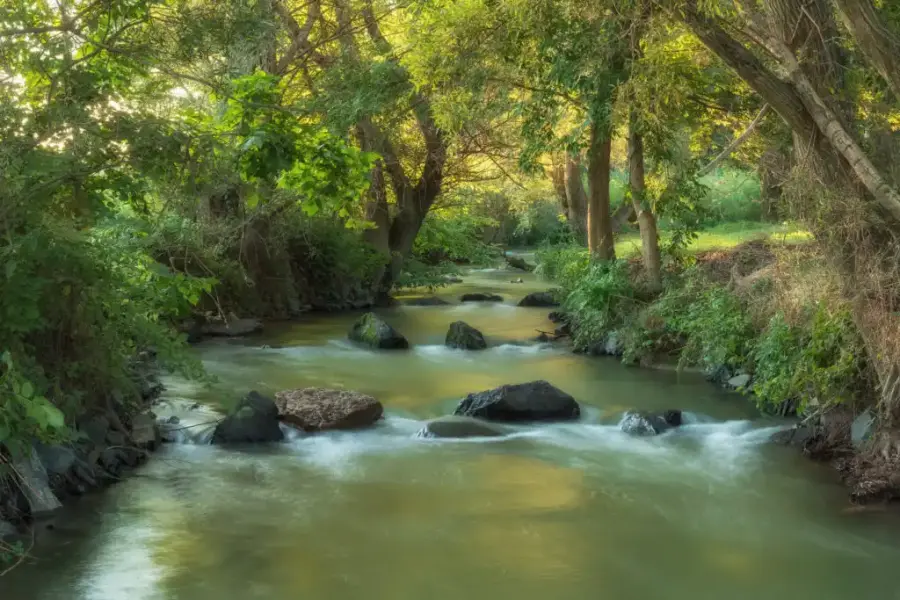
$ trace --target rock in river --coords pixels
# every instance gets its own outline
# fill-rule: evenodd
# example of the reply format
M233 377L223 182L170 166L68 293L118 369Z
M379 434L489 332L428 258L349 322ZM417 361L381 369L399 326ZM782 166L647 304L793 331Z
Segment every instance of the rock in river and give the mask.
M259 332L263 330L263 323L258 319L248 318L246 319L233 319L229 321L221 323L208 323L202 326L202 334L210 336L231 337L235 337L248 335Z
M274 401L252 390L248 395L241 400L235 410L217 425L212 438L212 443L223 444L267 442L281 441L284 437L279 425L278 410Z
M379 349L408 349L409 345L407 339L388 324L373 313L367 313L354 324L348 335L349 339Z
M679 410L668 410L660 412L632 411L626 412L620 424L620 428L626 433L637 435L657 435L682 424L682 412Z
M358 392L318 388L308 388L277 392L275 401L281 421L305 431L344 430L368 427L376 423L383 416L383 406L375 398Z
M509 422L528 421L573 420L580 416L580 407L573 397L543 380L519 384L505 385L494 389L468 395L457 407L454 414L482 418L488 420Z
M462 321L457 321L451 324L447 333L445 343L448 347L460 349L475 350L485 349L487 344L483 335L480 331Z
M427 423L424 428L417 433L417 437L426 438L461 438L484 437L500 437L506 434L496 425L473 418L461 416L446 416L434 420Z
M502 302L503 300L502 296L489 293L468 293L463 295L459 298L461 302Z
M554 307L559 305L559 303L556 299L552 291L546 291L544 292L536 292L526 295L518 304L519 307Z
M414 298L404 301L404 304L410 306L441 306L450 305L450 302L434 296L425 296L427 297Z

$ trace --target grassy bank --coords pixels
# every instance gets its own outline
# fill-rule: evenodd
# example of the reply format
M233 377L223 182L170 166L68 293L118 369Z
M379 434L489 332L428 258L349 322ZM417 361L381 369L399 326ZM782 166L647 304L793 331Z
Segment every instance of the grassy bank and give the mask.
M687 263L668 263L662 291L651 291L644 285L637 257L604 263L592 261L583 249L571 247L546 248L538 253L539 273L558 284L576 348L593 354L614 354L627 364L646 365L666 362L703 370L709 378L746 394L764 413L801 416L815 431L805 442L807 452L828 459L852 454L849 422L874 399L874 376L866 358L865 346L852 317L851 307L842 297L839 278L814 241L786 228L761 226L740 231L722 227L701 237ZM879 488L857 486L853 494L860 499L882 498L898 491L887 482ZM838 431L817 427L828 422L841 424Z

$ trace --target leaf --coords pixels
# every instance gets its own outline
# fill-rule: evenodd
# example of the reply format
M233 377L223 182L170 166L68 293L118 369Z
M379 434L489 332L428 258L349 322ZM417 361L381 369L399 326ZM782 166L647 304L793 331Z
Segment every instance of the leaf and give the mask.
M11 279L14 274L16 270L17 264L15 260L11 260L6 263L5 268L6 279Z
M43 407L46 425L51 428L56 429L63 429L65 426L65 418L63 412L49 402L45 400Z
M21 396L29 399L33 397L34 393L33 385L28 380L22 383L20 392Z

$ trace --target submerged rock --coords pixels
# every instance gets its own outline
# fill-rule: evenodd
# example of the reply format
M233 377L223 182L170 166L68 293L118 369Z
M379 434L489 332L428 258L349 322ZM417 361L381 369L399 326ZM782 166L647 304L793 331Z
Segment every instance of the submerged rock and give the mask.
M261 332L264 326L261 320L252 318L234 319L221 323L208 323L202 326L202 334L207 336L230 337L239 337Z
M438 297L432 296L427 297L414 298L404 301L404 304L410 306L441 306L450 305L451 303Z
M574 420L580 416L580 407L573 397L543 380L519 384L505 385L491 390L470 394L458 404L454 414L482 418L487 420L508 422L529 421Z
M374 425L383 415L383 406L374 398L368 395L352 391L316 388L281 391L276 394L275 402L281 420L288 424L305 431L343 430L364 428Z
M503 302L503 297L495 294L487 293L469 293L461 295L460 299L461 302Z
M452 275L448 275L444 277L444 281L449 284L455 284L462 283L463 279L457 276Z
M626 412L620 424L621 430L632 435L657 435L682 424L682 411L678 410L668 410L660 412L632 411Z
M474 418L462 416L445 416L429 422L415 436L423 438L461 438L484 437L500 437L505 435L504 431L495 425Z
M551 307L560 306L553 292L549 291L545 291L543 292L536 292L526 295L517 305L521 307Z
M475 350L485 349L487 344L483 335L480 331L462 321L457 321L451 324L447 333L445 343L448 347L460 349Z
M520 277L515 279L510 280L510 283L516 284L520 284L524 283L524 282L523 278Z
M568 321L566 313L562 311L553 311L548 314L548 319L553 323L563 323Z
M777 444L796 447L803 448L814 438L814 434L811 428L807 426L798 424L791 428L775 432L769 440Z
M406 349L410 347L406 338L398 332L391 326L373 313L367 313L353 325L348 335L349 339L378 349Z
M283 440L283 434L279 426L278 411L274 401L261 395L255 391L251 392L241 400L234 411L226 417L216 426L212 439L213 444L227 444L273 442Z

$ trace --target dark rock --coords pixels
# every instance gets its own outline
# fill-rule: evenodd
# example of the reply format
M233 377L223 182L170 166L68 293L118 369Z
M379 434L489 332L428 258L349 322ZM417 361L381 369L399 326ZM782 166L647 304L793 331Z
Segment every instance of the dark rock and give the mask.
M39 443L35 443L34 447L42 464L43 464L48 474L65 474L71 469L76 460L76 454L71 448L59 445L53 446L49 446Z
M165 423L169 425L176 425L180 424L180 418L174 415L169 417L169 418L165 420Z
M571 335L571 329L568 324L564 324L554 329L554 336L557 338L567 337Z
M511 256L505 256L508 265L513 268L525 271L530 272L534 271L535 266L528 263L521 257Z
M454 414L481 418L489 420L511 422L526 421L573 420L580 416L580 407L573 397L543 380L525 383L509 385L469 395L459 403Z
M540 334L531 340L538 343L547 343L555 341L555 337L549 333L541 331Z
M660 412L630 411L625 414L620 424L621 430L632 435L657 435L682 424L682 412L679 410L669 410Z
M458 284L463 282L463 279L457 276L453 276L449 275L444 277L444 281L449 284Z
M349 339L379 349L406 349L410 347L406 338L399 333L392 327L373 313L367 313L354 324L348 335Z
M127 441L126 435L116 430L112 430L107 433L106 441L109 445L121 447L126 445Z
M116 448L107 448L101 452L99 461L101 466L111 475L116 476L121 472L123 464L127 462L126 454L123 450Z
M240 401L234 412L227 416L216 426L212 439L213 444L226 444L274 442L283 440L283 434L279 426L278 409L273 400L252 391Z
M132 420L132 427L131 436L133 443L139 448L154 450L159 444L161 440L159 430L154 417L149 414L138 414Z
M202 333L208 336L231 337L239 337L261 332L263 329L263 323L259 319L249 318L247 319L234 319L221 323L207 323L202 328Z
M110 424L108 418L103 415L97 415L83 420L78 427L81 432L96 446L101 446L105 444L108 433L110 429Z
M519 307L549 307L560 306L553 292L546 291L544 292L536 292L526 295L518 304Z
M460 438L483 437L500 437L505 435L504 431L493 424L470 417L456 416L445 416L429 422L415 436L423 438Z
M488 293L468 293L463 295L459 298L461 302L502 302L503 300L502 296Z
M71 473L76 477L87 485L87 486L92 488L98 485L96 480L94 471L86 463L79 462L74 465Z
M548 319L553 323L562 323L568 321L567 315L562 311L553 311L548 314Z
M713 367L707 367L704 372L704 376L708 381L720 384L723 384L733 377L734 373L725 365L720 365Z
M770 439L773 443L800 448L804 448L815 437L813 431L810 427L798 424L788 429L779 431L773 434Z
M305 431L343 430L365 428L373 425L383 416L383 406L374 398L365 394L351 391L316 388L308 388L277 392L275 401L280 419L288 424Z
M193 411L198 410L201 408L201 404L199 403L193 403L188 409L188 410Z
M415 298L404 301L404 304L410 306L441 306L450 305L450 302L434 296L430 296L428 297Z
M451 324L447 333L445 343L448 347L460 349L475 350L485 349L487 344L482 333L473 327L462 321L457 321Z
M518 278L510 280L510 283L516 284L520 284L524 283L524 281L521 277L519 278Z

